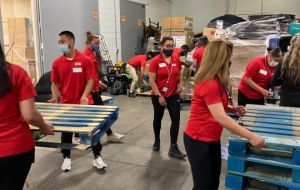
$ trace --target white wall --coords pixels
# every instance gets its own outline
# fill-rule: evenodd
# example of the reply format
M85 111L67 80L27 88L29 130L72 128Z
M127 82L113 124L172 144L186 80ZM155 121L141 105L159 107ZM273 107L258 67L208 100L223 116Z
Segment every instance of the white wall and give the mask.
M204 27L208 24L209 21L218 16L224 15L226 10L226 0L172 0L171 15L174 16L183 16L192 17L194 20L193 25L194 23L194 32L196 33L202 31Z
M121 55L121 39L120 30L121 32L120 25L120 0L99 0L99 12L100 28L100 32L104 37L109 50L110 55L112 59L113 63L122 60ZM171 9L171 3L167 1L163 0L129 0L134 3L144 4L146 8L146 20L148 24L149 17L154 22L160 22L161 18L165 17L170 15ZM116 53L118 49L119 50L118 57Z
M250 0L252 1L246 0L230 0L229 12L232 14L236 14L246 18L250 14L271 13L285 13L294 14L297 16L295 17L300 17L300 1L298 0Z

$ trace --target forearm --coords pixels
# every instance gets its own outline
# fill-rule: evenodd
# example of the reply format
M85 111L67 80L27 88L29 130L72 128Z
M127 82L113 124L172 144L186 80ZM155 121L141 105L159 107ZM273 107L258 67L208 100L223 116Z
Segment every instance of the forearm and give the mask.
M266 90L264 89L258 85L250 78L246 78L245 80L247 81L245 81L247 85L248 85L253 89L260 93L262 93L263 90Z
M52 98L57 100L59 96L59 89L58 84L54 83L53 84L52 82L51 87Z
M155 81L156 80L150 77L150 79L149 79L151 87L155 94L156 95L160 95L160 93Z
M39 128L42 128L46 126L46 123L43 118L41 114L36 110L34 110L32 114L33 115L32 119L28 120L27 123L33 126L35 126Z
M253 134L247 129L241 126L235 121L233 119L226 115L225 115L218 119L218 121L223 127L227 129L231 132L238 135L243 137L247 139L249 139L251 138Z
M87 82L84 92L82 96L82 98L86 98L88 94L92 91L94 86L94 81L95 83L94 79L89 79Z

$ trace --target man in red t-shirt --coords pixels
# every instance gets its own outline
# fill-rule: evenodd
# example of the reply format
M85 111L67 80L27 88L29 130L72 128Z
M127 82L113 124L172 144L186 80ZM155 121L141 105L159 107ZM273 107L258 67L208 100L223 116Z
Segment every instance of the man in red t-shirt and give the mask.
M197 69L198 69L202 61L205 50L206 45L207 47L208 41L207 37L203 36L205 37L200 38L200 40L198 44L198 48L194 51L193 56L193 67Z
M126 66L126 72L131 76L132 80L132 81L128 97L134 98L136 97L134 91L136 86L139 81L143 81L144 79L144 74L147 61L153 58L153 53L151 52L147 52L147 54L143 55L138 55L134 57L129 60L127 65ZM137 75L139 69L140 71L139 78Z
M52 66L51 79L52 84L51 88L52 92L52 99L48 102L54 103L77 104L92 104L92 101L90 93L93 89L94 85L94 80L96 77L95 69L93 69L93 65L91 61L84 55L75 49L75 38L73 33L69 31L64 31L59 34L59 46L60 50L63 54L54 61ZM64 160L62 167L62 171L71 171L71 151L68 149L62 149ZM72 133L62 133L61 140L62 143L72 143Z

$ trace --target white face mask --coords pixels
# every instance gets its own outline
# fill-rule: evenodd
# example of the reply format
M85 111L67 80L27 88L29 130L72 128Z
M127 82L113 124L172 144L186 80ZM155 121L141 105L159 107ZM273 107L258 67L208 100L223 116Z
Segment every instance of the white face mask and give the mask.
M279 62L273 61L272 61L268 63L270 67L276 67L277 66Z

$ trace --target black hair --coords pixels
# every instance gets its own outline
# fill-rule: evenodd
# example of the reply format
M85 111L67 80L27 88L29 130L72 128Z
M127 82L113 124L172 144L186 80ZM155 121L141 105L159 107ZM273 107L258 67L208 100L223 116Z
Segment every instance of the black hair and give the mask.
M207 37L206 36L202 36L199 40L198 48L199 47L204 46L205 48L206 46L209 42Z
M167 41L173 41L174 43L174 40L172 36L165 36L165 38L164 36L160 42L160 45L164 45L166 42Z
M59 36L65 35L66 36L69 38L74 40L75 42L75 37L73 33L70 31L63 31L59 33Z
M185 49L185 50L189 51L189 46L185 44L181 46L181 49Z
M11 82L10 77L8 73L8 68L10 68L7 62L6 61L2 46L0 44L0 97L9 92L10 92L11 88L12 88L11 85L12 85Z
M277 47L276 48L270 47L267 48L268 54L270 54L274 57L280 57L282 55L282 51L281 48Z
M148 51L146 54L147 58L147 61L153 58L154 57L154 53L152 51Z

